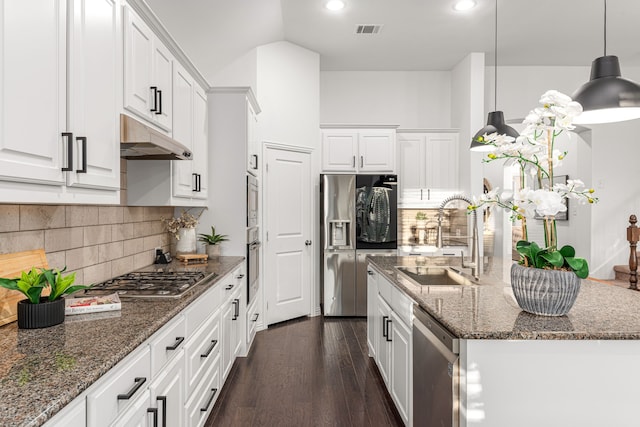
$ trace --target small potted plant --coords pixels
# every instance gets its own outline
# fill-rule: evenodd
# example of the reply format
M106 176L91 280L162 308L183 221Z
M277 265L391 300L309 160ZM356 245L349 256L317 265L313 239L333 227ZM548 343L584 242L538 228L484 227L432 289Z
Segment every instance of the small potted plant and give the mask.
M415 218L417 222L417 225L418 229L424 229L426 228L427 216L424 212L420 211L418 213L417 211Z
M24 329L42 328L56 325L63 322L65 317L65 302L62 296L90 287L83 285L74 285L76 272L63 276L66 267L61 270L55 269L39 269L33 268L29 271L22 272L20 277L11 279L7 278L0 278L0 286L10 290L15 290L24 294L27 298L17 303L17 311L18 327ZM42 296L42 292L47 288L51 289L48 296Z
M226 241L228 241L228 235L216 234L215 227L211 225L211 234L206 234L202 233L198 235L198 240L204 244L206 248L206 252L210 259L211 258L220 255L220 248L219 243Z

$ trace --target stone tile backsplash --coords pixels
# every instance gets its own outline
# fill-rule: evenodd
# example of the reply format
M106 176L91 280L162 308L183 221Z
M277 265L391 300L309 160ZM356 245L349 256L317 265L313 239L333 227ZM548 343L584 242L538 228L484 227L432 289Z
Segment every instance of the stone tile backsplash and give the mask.
M75 271L77 283L87 284L99 282L153 263L156 247L161 247L166 251L170 250L171 240L161 221L161 217L173 217L174 207L143 207L76 205L0 205L0 253L9 253L41 248L45 250L50 267L61 268L66 265L69 272Z

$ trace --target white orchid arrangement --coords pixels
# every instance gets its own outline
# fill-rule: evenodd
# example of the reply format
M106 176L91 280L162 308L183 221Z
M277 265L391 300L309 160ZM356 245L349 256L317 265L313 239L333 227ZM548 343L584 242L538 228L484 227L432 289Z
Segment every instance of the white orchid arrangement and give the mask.
M569 180L565 183L553 183L554 168L559 166L567 154L555 148L556 139L564 130L569 131L575 128L572 123L575 117L582 113L582 106L566 95L554 90L544 92L540 100L541 107L536 108L529 113L523 122L527 126L518 138L496 133L480 136L477 141L492 146L485 162L504 160L506 164L518 164L520 172L520 188L512 192L501 192L497 189L483 195L469 207L470 212L486 205L503 207L510 212L512 220L521 220L523 240L517 243L516 247L522 258L521 263L539 268L571 269L581 278L588 277L588 265L585 259L575 257L575 250L568 245L558 249L555 216L559 213L567 211L565 199L574 199L581 203L598 203L598 198L594 196L594 190L586 187L580 179ZM544 229L545 245L542 249L534 242L528 242L526 218L533 218L536 213L544 218ZM536 181L538 189L527 187L527 176Z

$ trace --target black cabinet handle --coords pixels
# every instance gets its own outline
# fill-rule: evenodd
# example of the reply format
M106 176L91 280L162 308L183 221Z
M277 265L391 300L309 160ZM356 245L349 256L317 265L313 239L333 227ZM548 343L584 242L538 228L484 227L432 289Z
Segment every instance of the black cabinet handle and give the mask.
M211 344L204 354L203 352L200 356L200 357L205 358L207 358L216 346L218 343L218 341L217 340L213 340L212 339Z
M234 286L235 285L231 284L226 287L225 286L225 290L231 290Z
M367 270L367 274L370 275L374 275L374 272L371 270Z
M157 87L155 86L151 86L150 88L153 92L153 108L149 110L152 112L156 112L158 108L157 101Z
M175 343L171 346L166 346L166 350L176 350L184 340L186 338L182 337L176 337L176 339Z
M199 409L203 412L204 412L208 411L209 407L211 404L218 390L217 388L212 388L211 391L213 392L211 396L209 398L204 408Z
M142 386L146 381L146 377L136 377L134 380L134 386L125 394L118 394L117 397L118 400L127 400L131 398Z
M251 321L256 322L257 322L259 315L259 313L256 313L255 316L255 318Z
M158 111L155 112L156 115L161 115L162 113L162 90L157 90L158 100L158 104L159 106Z
M162 402L162 427L167 427L167 421L166 423L167 417L167 396L157 396L157 400Z
M152 413L153 415L153 427L158 427L158 412L157 408L147 408L147 413Z
M387 334L388 334L386 327L387 329L387 322L388 316L383 316L382 319L382 331L383 337L387 338Z
M362 168L364 164L364 161L363 156L360 156L360 167Z
M81 142L82 144L82 154L81 158L82 164L82 168L76 170L76 173L86 173L87 171L87 138L85 137L77 137L76 140Z
M243 274L238 274L240 275L236 276L236 279L241 279L245 277L245 275Z
M197 192L201 192L201 174L197 174Z
M355 168L356 164L356 156L353 156L352 163L352 167Z
M192 191L196 192L197 190L198 192L198 182L197 175L196 173L192 173L192 178L193 178L192 182L193 184Z
M234 312L232 320L237 320L239 316L239 299L235 299L231 302L234 306Z
M387 330L386 341L388 342L392 342L392 340L390 336L389 324L393 323L392 322L392 319L388 319L387 322Z
M64 132L61 134L63 138L67 138L67 166L60 169L63 171L73 171L73 134L69 132Z

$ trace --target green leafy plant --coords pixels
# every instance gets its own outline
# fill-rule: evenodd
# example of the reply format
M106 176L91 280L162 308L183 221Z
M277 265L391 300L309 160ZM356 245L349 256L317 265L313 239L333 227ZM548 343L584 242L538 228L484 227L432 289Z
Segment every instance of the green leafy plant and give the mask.
M214 226L211 226L211 234L198 234L198 241L202 242L209 245L215 245L220 243L224 241L228 241L227 235L217 234L216 233Z
M427 219L427 215L424 212L420 211L416 213L415 219L418 220L425 220Z
M46 297L49 301L53 301L65 295L91 287L86 285L72 285L75 281L75 272L64 276L62 274L66 269L66 267L61 270L55 269L37 269L34 267L29 271L22 272L20 277L11 279L7 278L0 278L0 286L7 289L19 291L24 294L31 304L37 304L41 302L42 297L41 295L45 288L50 288L50 294Z
M574 271L577 276L583 279L588 277L589 269L587 261L583 258L575 257L575 250L572 246L566 245L558 250L552 250L549 248L541 248L534 242L530 242L522 240L517 242L516 247L517 252L524 258L520 263L542 269L563 269L569 271Z

